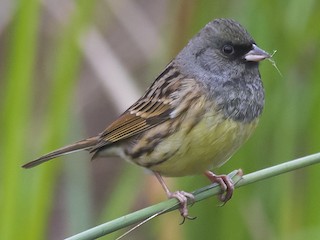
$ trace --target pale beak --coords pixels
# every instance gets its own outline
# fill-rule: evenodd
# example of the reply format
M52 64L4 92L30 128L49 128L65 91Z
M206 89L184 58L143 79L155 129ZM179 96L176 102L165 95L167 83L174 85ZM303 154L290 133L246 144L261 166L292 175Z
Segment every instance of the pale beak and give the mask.
M253 48L246 54L244 55L244 59L247 61L258 62L271 57L271 55L265 51L261 49L254 44L253 43Z

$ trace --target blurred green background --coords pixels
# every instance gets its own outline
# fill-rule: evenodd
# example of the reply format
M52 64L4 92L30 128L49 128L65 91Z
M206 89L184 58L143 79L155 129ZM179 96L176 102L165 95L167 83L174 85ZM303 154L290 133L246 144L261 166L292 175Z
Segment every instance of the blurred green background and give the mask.
M315 0L294 1L258 0L231 1L187 0L172 1L166 0L99 0L45 0L41 1L31 0L0 0L0 7L0 207L0 239L62 239L130 212L164 200L165 194L156 180L141 169L118 159L101 159L91 162L88 153L80 153L59 159L31 170L24 170L20 166L24 163L65 144L96 134L101 131L140 95L163 68L199 29L215 17L232 17L244 25L262 48L270 52L277 50L274 58L283 76L266 60L260 67L266 90L266 106L258 129L245 146L226 165L215 171L222 174L241 167L246 173L319 151L320 121L320 28L320 2ZM311 167L247 186L236 191L232 200L222 207L218 207L219 202L212 198L196 204L189 211L197 219L181 225L178 211L155 218L123 239L263 239L317 239L320 235L320 189L317 185L320 173L320 165ZM180 188L190 191L210 183L202 175L177 179L167 179L172 190ZM124 231L120 231L102 239L114 239Z

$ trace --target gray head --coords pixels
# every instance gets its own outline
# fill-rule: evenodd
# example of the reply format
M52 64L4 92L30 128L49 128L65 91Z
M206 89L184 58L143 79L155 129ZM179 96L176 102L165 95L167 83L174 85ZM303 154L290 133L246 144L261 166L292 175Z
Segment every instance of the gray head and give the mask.
M258 68L258 62L271 56L257 46L254 40L246 30L236 21L229 19L217 19L208 23L197 35L192 38L188 44L178 55L174 61L174 63L186 77L194 78L206 88L206 93L210 97L214 98L215 102L225 111L225 115L235 120L250 121L258 116L262 111L264 103L264 93Z
M237 22L231 19L217 19L210 22L195 36L190 40L188 44L178 55L175 61L178 65L184 69L191 75L197 75L197 71L201 71L201 75L207 72L210 76L213 73L218 75L231 74L230 69L239 73L245 70L245 68L254 68L256 74L258 71L258 62L266 58L270 57L268 53L257 47L255 41L246 30Z

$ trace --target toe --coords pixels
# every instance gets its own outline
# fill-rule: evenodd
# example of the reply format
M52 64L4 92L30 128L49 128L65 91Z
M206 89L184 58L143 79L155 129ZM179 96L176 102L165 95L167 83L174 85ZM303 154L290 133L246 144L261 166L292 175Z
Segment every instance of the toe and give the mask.
M187 192L181 191L177 191L170 194L169 198L176 198L179 202L180 206L179 210L181 215L185 220L185 218L189 219L188 209L187 204L188 206L188 200L192 202L193 203L195 199L193 194ZM184 220L183 221L184 223Z
M219 200L224 203L223 204L223 205L228 201L230 200L233 194L234 188L234 184L231 178L227 175L216 175L213 173L209 171L206 171L205 174L210 180L212 183L216 183L220 185L221 189L224 192L219 196Z

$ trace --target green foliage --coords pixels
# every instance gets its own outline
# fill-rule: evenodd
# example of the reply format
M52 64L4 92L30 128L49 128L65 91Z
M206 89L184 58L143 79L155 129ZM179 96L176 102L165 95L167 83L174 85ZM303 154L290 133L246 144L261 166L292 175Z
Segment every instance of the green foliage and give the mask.
M8 54L5 74L6 84L2 92L1 111L2 112L0 121L1 125L1 146L0 150L1 168L1 180L0 184L1 192L1 206L3 207L0 219L0 228L1 236L5 239L17 239L21 238L20 232L16 230L21 228L24 223L24 218L21 213L27 211L22 200L25 190L21 185L25 180L21 174L20 163L19 159L23 159L26 151L25 142L29 141L26 131L26 125L30 118L30 113L33 89L32 88L32 79L36 53L36 40L39 11L38 12L39 5L38 1L23 1L17 7L17 12L15 18L12 23L12 27L9 38L11 43L8 50Z

